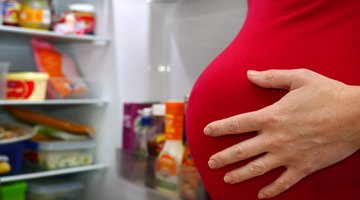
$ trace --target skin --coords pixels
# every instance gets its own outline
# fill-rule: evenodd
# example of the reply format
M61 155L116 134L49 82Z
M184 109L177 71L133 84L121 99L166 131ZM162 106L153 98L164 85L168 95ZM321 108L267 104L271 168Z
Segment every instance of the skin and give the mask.
M217 169L236 162L264 153L264 155L242 167L226 173L223 180L227 183L234 184L262 175L271 170L281 166L286 168L285 172L271 183L260 190L258 194L258 199L270 198L278 195L285 191L307 176L319 170L345 159L360 148L360 87L347 85L341 82L333 80L306 69L289 70L248 71L248 79L257 86L267 88L285 89L290 91L284 97L274 104L259 110L234 116L224 119L212 122L204 128L205 135L213 137L257 131L257 136L234 145L217 153L210 157L208 164L211 169Z

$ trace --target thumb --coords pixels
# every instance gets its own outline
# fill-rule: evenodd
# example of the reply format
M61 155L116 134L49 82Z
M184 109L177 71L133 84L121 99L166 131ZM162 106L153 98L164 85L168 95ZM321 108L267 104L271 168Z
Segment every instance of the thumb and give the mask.
M289 90L293 90L298 88L304 85L306 77L308 77L310 71L305 69L296 69L292 70L272 70L260 71L248 70L247 75L249 80L256 85L260 87L267 88L285 89Z

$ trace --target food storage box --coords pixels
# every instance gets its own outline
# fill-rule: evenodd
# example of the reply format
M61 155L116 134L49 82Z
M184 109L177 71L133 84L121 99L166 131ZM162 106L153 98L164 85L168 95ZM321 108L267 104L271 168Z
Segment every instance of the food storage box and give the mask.
M10 164L10 171L8 170L2 172L4 173L0 173L0 176L4 175L15 174L19 173L21 169L22 163L24 144L23 142L13 142L15 143L5 144L0 144L0 155L6 157L8 160L8 162L6 163Z
M20 182L16 182L6 183L2 184L0 188L0 199L3 200L25 200L26 198L26 193L27 183L24 181L18 181Z
M82 200L83 198L83 190L84 186L82 182L76 181L68 181L53 179L45 179L43 180L37 180L29 182L27 197L28 200Z
M55 169L67 168L72 167L92 164L94 161L94 154L93 152L95 145L93 140L88 140L86 141L63 141L41 142L33 142L32 144L31 150L29 150L30 145L28 141L26 152L27 159L37 163L41 168L50 170ZM36 152L36 156L34 156L34 152Z
M7 90L6 86L7 78L6 78L9 68L10 64L8 63L0 62L0 100L3 99L5 99L6 95L6 88ZM0 11L1 9L1 4L0 6Z
M45 98L47 86L48 76L46 73L34 72L17 72L15 73L9 73L7 76L7 99L22 100L44 100Z

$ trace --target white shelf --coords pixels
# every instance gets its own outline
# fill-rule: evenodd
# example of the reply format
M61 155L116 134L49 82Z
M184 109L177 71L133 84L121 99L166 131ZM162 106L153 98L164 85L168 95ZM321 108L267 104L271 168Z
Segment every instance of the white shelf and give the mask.
M80 36L76 35L66 35L58 33L52 32L53 31L40 30L24 28L1 25L0 26L0 32L14 33L24 35L34 36L43 37L49 39L59 40L64 41L69 41L88 42L92 42L101 44L105 44L111 40L107 37L100 36L84 35Z
M109 100L107 99L56 99L54 100L41 100L37 101L17 100L0 100L0 105L80 105L91 104L95 105L102 106L108 103Z
M92 164L94 165L76 167L64 169L55 170L40 172L25 174L9 176L0 178L0 183L9 182L23 180L35 179L40 178L55 176L69 174L84 172L88 171L101 170L106 168L108 167L104 164Z

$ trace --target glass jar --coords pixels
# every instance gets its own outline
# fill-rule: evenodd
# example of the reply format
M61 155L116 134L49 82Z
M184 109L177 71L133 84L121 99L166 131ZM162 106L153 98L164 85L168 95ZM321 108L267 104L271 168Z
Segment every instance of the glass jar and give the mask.
M23 0L22 4L22 8L20 14L20 25L21 27L38 29L47 30L50 28L51 22L51 9L50 4L48 0Z
M91 34L93 35L95 31L95 8L93 5L87 4L73 4L69 6L69 10L74 14L75 20L75 33L80 35L85 34Z
M2 7L2 23L5 25L18 26L19 24L19 15L21 6L18 0L2 0L2 6L0 6L1 9Z

